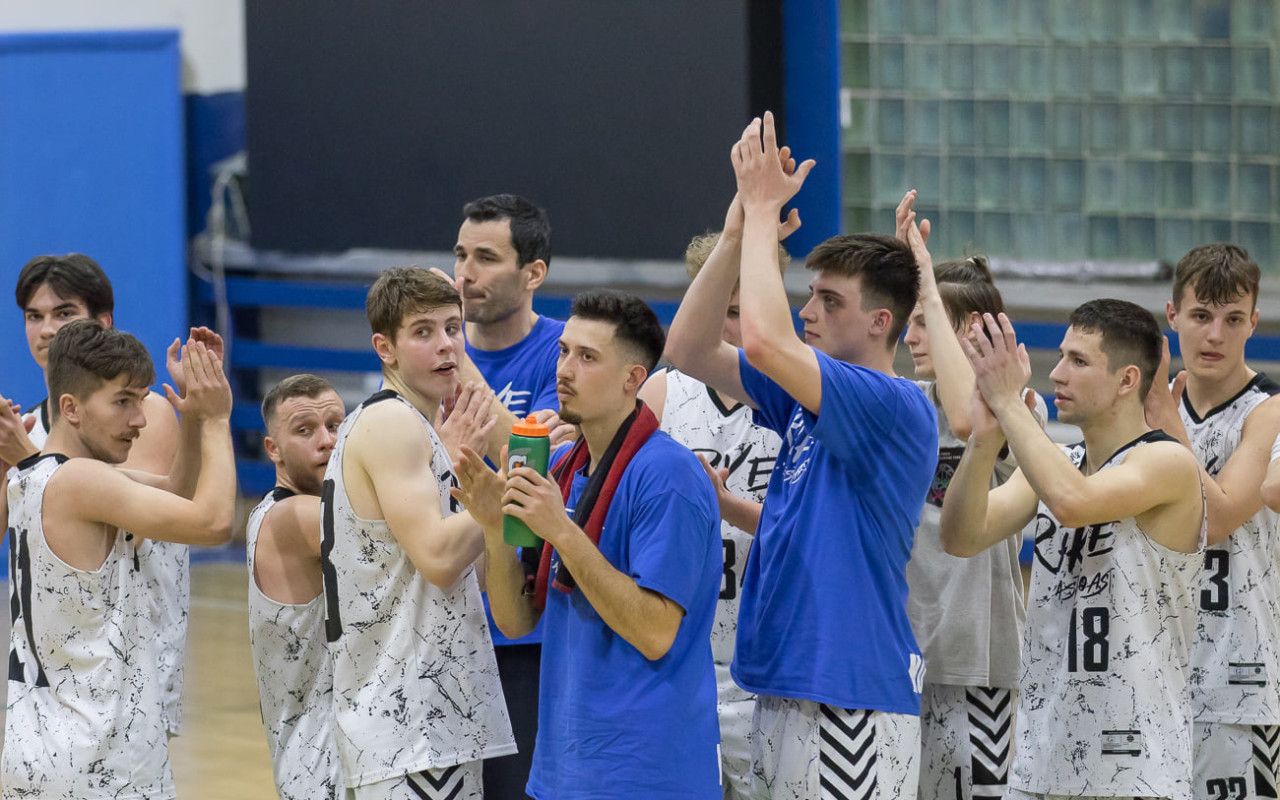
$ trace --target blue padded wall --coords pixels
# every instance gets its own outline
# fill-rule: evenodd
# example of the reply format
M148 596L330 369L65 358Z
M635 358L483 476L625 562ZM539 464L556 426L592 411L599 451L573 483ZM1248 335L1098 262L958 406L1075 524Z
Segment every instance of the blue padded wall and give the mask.
M179 35L176 30L0 34L0 393L27 405L45 396L41 375L28 353L12 291L20 267L34 255L79 251L96 258L111 278L116 294L115 325L136 334L151 352L162 375L164 348L187 324L183 113Z

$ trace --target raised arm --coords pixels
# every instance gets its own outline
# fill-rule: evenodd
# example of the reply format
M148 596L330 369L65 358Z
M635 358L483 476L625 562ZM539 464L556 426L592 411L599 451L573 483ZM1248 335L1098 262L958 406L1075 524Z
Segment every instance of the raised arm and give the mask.
M402 403L384 402L368 407L356 423L344 452L344 479L350 482L354 474L366 475L384 520L420 574L428 581L443 588L451 587L483 551L483 532L468 513L459 513L445 519L439 506L438 484L431 468L432 446L427 431L415 413Z
M183 359L187 366L188 397L180 398L166 386L166 394L182 415L197 424L200 450L199 479L190 499L132 479L124 471L90 459L74 459L63 468L73 468L65 477L76 480L72 491L62 493L74 518L90 522L104 522L140 537L200 545L217 545L229 540L234 517L236 477L230 430L231 392L220 361L201 342L183 347Z
M809 160L790 171L790 155L779 150L772 114L766 111L763 122L754 119L733 149L732 158L744 212L744 224L741 260L741 286L739 295L743 348L750 364L764 373L815 415L820 412L822 379L818 359L812 348L797 338L777 261L777 225L782 208L799 190L815 162Z
M896 212L898 238L910 245L919 268L920 280L919 306L925 322L924 328L936 378L935 385L940 403L955 437L966 441L971 431L970 403L975 384L973 368L965 356L955 332L956 324L964 324L964 320L953 321L949 317L940 295L934 272L932 257L926 245L931 226L927 220L917 225L914 207L916 192L912 190L905 195Z
M1271 449L1270 458L1260 492L1263 501L1271 510L1280 512L1280 436L1276 437Z
M1021 530L1034 518L1038 504L1037 496L1020 471L1015 471L1008 481L995 489L990 489L991 478L1005 443L998 421L975 388L971 396L973 428L967 447L945 493L940 519L940 535L945 550L955 556L972 557Z
M723 321L739 277L738 263L742 249L743 215L741 201L735 196L726 215L724 229L711 254L686 291L668 332L664 357L683 372L733 397L750 402L741 382L737 348L721 340ZM776 234L773 255L776 260Z
M36 421L34 417L23 418L18 407L12 401L0 396L0 471L5 471L22 460L40 451L28 437Z

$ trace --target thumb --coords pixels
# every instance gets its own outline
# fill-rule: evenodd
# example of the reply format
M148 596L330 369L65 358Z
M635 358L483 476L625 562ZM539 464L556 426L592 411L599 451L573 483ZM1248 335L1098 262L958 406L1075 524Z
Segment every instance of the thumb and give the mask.
M180 407L181 399L168 383L162 385L165 397L168 401L175 409L181 411Z
M33 430L36 420L34 416L24 419L23 423L25 430L28 434Z
M802 183L816 163L815 159L807 159L798 166L795 175Z
M1186 387L1188 378L1188 373L1184 370L1180 370L1174 379L1170 393L1176 403L1180 402Z
M927 219L922 219L919 224L919 229L922 240L926 245L931 231L931 222Z

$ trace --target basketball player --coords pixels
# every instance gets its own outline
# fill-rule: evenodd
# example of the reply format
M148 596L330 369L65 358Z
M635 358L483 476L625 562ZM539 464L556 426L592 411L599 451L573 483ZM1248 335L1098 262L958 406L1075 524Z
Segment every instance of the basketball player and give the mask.
M14 296L24 315L26 333L31 355L46 373L50 343L57 331L71 320L93 318L110 328L113 323L114 296L110 281L96 261L83 254L59 256L37 256L20 270ZM185 544L146 538L138 549L142 573L148 583L153 613L159 632L155 641L163 680L166 730L173 737L181 731L181 707L186 635L190 601L189 549ZM154 474L168 474L177 448L178 422L168 401L153 391L144 398L143 411L148 421L123 466ZM47 399L35 404L27 418L29 440L14 435L16 446L13 452L0 453L0 459L12 464L42 448L50 430L51 419ZM191 335L221 356L221 339L207 328L193 329ZM177 359L179 342L176 338L167 353L169 370L181 389L181 362Z
M1148 405L1149 418L1190 447L1204 469L1210 545L1205 554L1203 584L1198 596L1199 621L1191 655L1192 702L1195 714L1195 796L1201 800L1238 796L1267 797L1277 794L1276 777L1280 764L1280 519L1262 504L1260 487L1280 422L1280 386L1247 365L1244 346L1256 327L1260 269L1242 248L1221 242L1195 248L1177 263L1172 299L1167 305L1168 324L1177 333L1186 369L1168 389L1168 380L1159 382Z
M662 354L663 332L655 314L639 298L612 290L595 288L577 295L560 341L557 381L562 419L581 426L582 438L562 455L550 479L524 466L503 479L471 452L459 463L460 497L485 525L488 587L495 619L509 635L519 635L545 621L538 736L527 792L540 800L629 800L633 798L720 798L715 680L709 637L723 568L715 496L696 457L658 429L657 420L635 394ZM522 520L547 543L533 591L526 593L524 572L514 548L502 542L503 512Z
M762 503L780 443L777 433L752 423L750 408L737 399L729 397L676 370L658 370L642 385L639 395L661 421L661 429L700 457L708 471L714 472L717 488L733 496L721 504L724 571L711 636L717 687L717 714L720 722L721 766L725 799L744 800L751 795L750 732L755 696L735 685L730 672L737 626L739 589L758 518L758 507L745 519L732 520L737 499L745 499L756 505ZM717 248L722 235L714 233L693 238L685 253L688 276L693 279L710 258L724 258L728 248ZM741 347L738 296L735 288L723 321L722 340L735 347ZM741 237L742 214L740 204L734 204L726 223L728 235L735 240ZM779 266L784 272L791 256L779 245Z
M454 480L448 453L432 426L439 423L442 399L455 395L462 347L462 301L450 282L421 268L385 270L368 292L367 305L374 349L382 362L385 389L370 397L348 416L339 429L322 488L323 540L322 547L327 637L332 665L337 745L348 799L481 798L481 759L515 753L473 564L485 549L481 528L448 495Z
M229 422L232 396L218 357L194 339L182 348L185 396L165 392L182 417L179 455L169 476L158 476L119 468L147 421L143 407L154 372L150 357L137 339L89 319L64 325L47 349L50 431L42 452L20 462L7 487L7 516L11 536L13 604L6 727L0 775L6 797L43 798L174 797L163 711L162 682L150 644L156 635L146 583L140 572L138 538L162 536L190 544L218 545L229 539L234 513L235 476Z
M1051 373L1060 420L1080 426L1085 442L1063 449L1051 442L1022 400L1031 365L1006 316L983 315L987 326L973 325L974 341L961 342L975 369L977 388L971 408L972 434L942 503L941 536L948 553L971 558L1034 523L1035 545L1017 717L1018 735L1007 797L1081 796L1191 798L1191 725L1186 662L1195 623L1194 591L1204 538L1203 502L1198 469L1190 452L1166 434L1148 427L1142 406L1159 364L1161 334L1153 315L1132 303L1096 299L1074 310L1060 349L1062 358ZM1005 484L990 490L991 475L1006 441L1020 467Z
M250 640L276 788L282 800L338 798L342 787L333 723L332 670L325 641L320 556L321 507L320 494L326 467L345 411L339 395L326 380L306 373L286 378L267 392L261 407L267 434L263 445L276 470L276 486L249 515L246 533L246 551L249 573Z
M939 535L939 514L951 477L964 451L971 428L969 408L975 386L973 370L959 343L984 313L1000 314L1005 308L984 258L978 256L934 266L925 242L929 221L914 224L915 191L910 191L897 209L898 239L911 243L921 275L920 299L908 323L904 341L910 349L919 384L937 411L938 464L907 566L908 612L926 667L921 713L921 772L918 796L921 800L1003 798L1011 760L1024 610L1020 531L969 560L946 554ZM1047 414L1040 396L1028 388L1024 393L1042 427ZM992 487L1006 480L1014 468L1008 457L998 461Z
M892 374L897 338L917 300L916 263L907 245L886 236L836 236L814 249L805 266L817 272L804 310L805 342L796 339L776 258L780 209L798 191L813 162L794 167L788 148L778 148L771 114L763 120L754 119L732 151L745 220L740 243L721 236L733 256L707 265L691 283L671 329L666 355L677 368L756 408L755 420L783 437L743 582L732 675L739 686L758 695L753 724L753 764L758 796L781 798L914 796L918 784L920 692L924 667L907 618L905 569L938 449L933 408L917 386ZM721 323L738 275L731 268L740 260L742 351L720 340Z
M521 421L530 413L551 429L552 443L574 437L574 427L560 423L555 388L555 373L563 322L532 312L533 296L546 277L551 257L549 220L545 210L519 195L502 194L477 199L465 205L455 248L454 280L462 297L465 319L466 353L507 410ZM491 796L520 797L528 778L537 728L537 706L541 632L539 628L518 640L509 640L488 616L504 694L519 753L484 763L484 787Z

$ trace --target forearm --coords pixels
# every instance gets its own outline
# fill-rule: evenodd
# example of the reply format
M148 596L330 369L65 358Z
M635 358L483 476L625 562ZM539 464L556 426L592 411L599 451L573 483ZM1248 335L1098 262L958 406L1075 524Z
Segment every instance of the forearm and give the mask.
M696 366L703 355L719 347L724 318L729 306L735 284L738 280L738 262L741 251L741 240L724 233L717 242L711 254L686 291L670 327L666 342L665 354L668 360L682 371L697 376Z
M10 465L15 465L19 462L39 452L37 448L24 430L15 430L12 435L3 437L4 446L0 456L0 462ZM17 427L21 428L21 420L19 419Z
M952 430L959 439L966 441L971 430L970 405L975 383L974 370L954 334L954 328L935 286L930 280L931 288L922 289L921 302L936 381L935 385L939 401Z
M762 509L761 504L727 493L719 498L719 503L722 519L737 528L754 535L758 527Z
M200 419L192 417L180 420L178 443L168 475L168 490L182 497L193 498L202 469L203 453L204 425Z
M962 557L973 557L988 548L995 540L987 534L987 517L991 477L1003 446L1003 442L970 442L946 490L940 516L940 536L944 548L949 554Z
M608 627L636 648L646 659L657 660L667 653L675 639L681 615L673 615L672 608L675 604L659 595L639 586L634 579L613 567L584 533L566 518L566 529L558 538L557 550L580 590Z
M774 345L797 341L782 276L777 261L777 210L766 205L747 210L743 239L741 261L741 286L739 295L744 349L750 357Z
M519 638L534 630L541 613L534 609L530 597L525 594L525 574L516 548L504 543L500 527L494 530L486 530L484 542L486 561L485 589L488 595L490 610L499 629L510 638Z
M1274 511L1280 512L1280 458L1275 458L1269 462L1263 483L1260 489L1260 496L1267 507Z
M197 437L200 462L197 468L199 476L191 496L204 522L198 540L190 543L212 545L223 544L230 539L235 509L236 475L229 419L206 420L199 423Z
M1079 469L1049 437L1027 407L1019 401L1010 401L996 413L1018 465L1035 493L1063 525L1078 524L1081 514L1088 514L1088 505L1086 479Z

